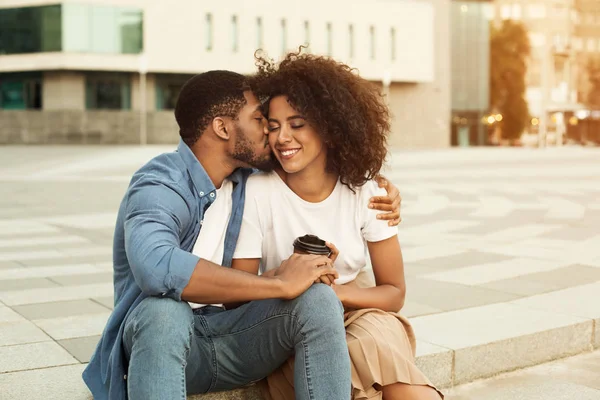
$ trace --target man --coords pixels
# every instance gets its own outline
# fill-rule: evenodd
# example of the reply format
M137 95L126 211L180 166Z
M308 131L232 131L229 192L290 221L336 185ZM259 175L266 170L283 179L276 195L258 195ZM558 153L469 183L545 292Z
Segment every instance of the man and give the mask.
M244 76L229 71L211 71L194 77L182 88L175 112L182 139L177 151L156 157L134 174L119 210L114 238L114 271L115 307L96 350L83 376L95 399L185 399L186 394L225 390L243 386L263 378L295 353L297 361L295 375L297 399L346 399L350 397L350 368L340 301L329 286L312 283L323 274L337 275L329 259L322 256L294 255L281 264L276 277L260 277L223 267L229 267L239 232L244 204L245 183L251 167L268 168L271 162L260 101L244 86ZM231 205L222 224L214 227L216 240L198 239L209 207L215 202L217 192L231 184ZM212 306L192 309L188 302L204 304L250 302L232 311ZM197 250L208 251L211 257L199 258ZM384 209L397 208L385 203Z

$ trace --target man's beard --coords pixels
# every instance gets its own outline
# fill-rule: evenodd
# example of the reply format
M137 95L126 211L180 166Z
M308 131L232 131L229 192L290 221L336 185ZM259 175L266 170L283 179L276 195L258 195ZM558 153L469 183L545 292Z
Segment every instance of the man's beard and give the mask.
M239 125L236 125L236 141L232 157L237 160L245 163L260 170L268 172L273 170L278 164L274 155L270 153L266 155L256 155L254 151L254 147L252 143ZM268 147L268 140L266 137L265 142L265 147Z

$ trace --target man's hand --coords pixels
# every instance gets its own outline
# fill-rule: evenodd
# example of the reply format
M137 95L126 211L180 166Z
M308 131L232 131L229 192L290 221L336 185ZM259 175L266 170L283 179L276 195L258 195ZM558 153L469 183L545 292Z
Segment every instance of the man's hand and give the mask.
M337 248L333 243L327 242L326 241L326 245L330 250L331 252L329 256L330 259L333 266L333 264L339 255L339 251ZM330 275L324 275L316 279L314 283L323 283L328 285L331 286L334 282L336 278L334 276Z
M387 192L387 196L380 196L372 197L370 200L369 208L384 211L384 213L377 214L377 218L383 220L388 220L388 225L392 226L396 226L401 222L400 209L402 200L398 188L387 180L384 176L378 175L375 179L378 183L378 187L385 188Z
M335 280L339 276L337 272L333 267L331 259L325 256L298 254L293 254L287 260L283 261L278 271L276 278L280 280L282 284L284 294L282 298L289 300L297 297L308 289L320 276L331 275Z

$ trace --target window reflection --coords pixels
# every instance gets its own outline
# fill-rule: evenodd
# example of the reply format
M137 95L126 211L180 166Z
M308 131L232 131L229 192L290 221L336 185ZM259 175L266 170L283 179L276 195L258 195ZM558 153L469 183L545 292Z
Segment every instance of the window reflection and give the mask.
M0 109L11 110L38 109L42 109L41 74L37 73L17 73L15 74L0 74Z
M143 50L143 12L139 9L90 5L64 4L59 5L0 9L0 54L15 54L41 52L56 52L61 51L70 52L138 54Z
M86 77L86 109L92 109L126 110L131 108L131 100L130 77L128 74L109 73L105 74L91 74Z

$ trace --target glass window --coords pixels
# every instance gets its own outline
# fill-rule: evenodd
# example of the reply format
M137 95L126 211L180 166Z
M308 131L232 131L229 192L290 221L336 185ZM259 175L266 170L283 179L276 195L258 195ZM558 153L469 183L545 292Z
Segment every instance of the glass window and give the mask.
M0 9L0 54L13 54L43 52L52 52L61 50L61 5L54 5L52 6L14 8Z
M520 20L522 17L522 8L520 4L513 4L512 7L511 14L511 18L515 20Z
M287 52L287 23L285 19L281 19L281 53L284 54Z
M157 75L156 80L156 110L171 110L175 108L179 93L182 87L188 79L189 79L194 75Z
M257 17L256 22L256 45L257 49L262 49L263 45L263 22L261 17Z
M573 9L572 11L571 9L571 18L572 22L576 23L576 24L580 23L580 19L581 20L579 11Z
M142 11L137 9L90 5L64 4L62 25L63 33L63 50L67 52L82 52L123 54L136 54L141 52L143 48L143 18Z
M544 4L530 4L528 7L528 16L533 19L541 19L546 18L546 5Z
M354 56L354 29L352 24L351 23L348 27L348 34L349 58L353 58Z
M370 57L373 61L376 57L376 51L375 47L376 43L375 32L375 28L374 26L370 26L369 33L369 49Z
M326 52L328 56L332 56L333 52L333 38L332 25L329 21L326 26L326 34L327 36L326 41L326 45L327 47Z
M231 31L232 37L232 51L234 52L238 52L239 48L238 41L238 18L235 14L231 19L232 27L232 33Z
M0 109L12 110L35 109L42 109L42 82L40 74L33 73L17 73L15 74L0 74Z
M391 60L394 61L396 60L396 32L395 28L392 27L390 31L390 36L391 56Z
M86 109L100 109L127 110L131 108L131 91L130 76L126 74L121 74L116 73L112 74L91 74L86 77Z
M205 27L206 51L211 51L213 48L213 19L212 14L208 13L206 16Z
M581 38L575 37L577 38L573 38L572 42L574 50L579 51L583 50L583 43Z
M308 47L310 47L310 23L308 20L305 20L304 23L304 44Z
M587 41L587 51L592 52L596 51L596 43L594 39L595 38L588 38Z
M143 18L142 11L138 9L103 6L68 4L59 5L6 9L0 9L0 54L13 54L39 52L56 52L60 51L71 52L116 53L136 54L141 52L143 48Z
M544 34L535 32L530 32L529 35L530 42L533 47L539 47L544 46L544 45L546 41Z
M510 19L511 17L511 5L509 4L503 4L501 8L501 17L503 20Z

